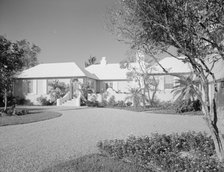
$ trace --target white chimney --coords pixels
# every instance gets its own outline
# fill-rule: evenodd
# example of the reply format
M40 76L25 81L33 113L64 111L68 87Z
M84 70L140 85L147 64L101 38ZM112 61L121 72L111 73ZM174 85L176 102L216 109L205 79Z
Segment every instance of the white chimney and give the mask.
M107 64L106 57L102 57L101 61L100 62L101 65L106 65Z

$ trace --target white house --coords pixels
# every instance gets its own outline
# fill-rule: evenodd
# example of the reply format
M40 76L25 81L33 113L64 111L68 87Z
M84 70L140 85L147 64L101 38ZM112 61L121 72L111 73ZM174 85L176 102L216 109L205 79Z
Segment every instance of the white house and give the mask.
M128 93L130 88L138 86L136 82L131 80L127 78L127 73L131 71L128 69L121 69L119 63L115 63L111 64L107 63L106 59L107 58L103 57L100 63L89 66L85 69L80 67L73 62L71 63L52 63L40 64L22 72L15 77L14 90L14 95L23 98L28 99L35 104L37 104L37 98L41 96L49 97L49 82L53 80L58 80L70 85L70 91L66 94L64 98L58 100L58 105L63 105L63 104L80 106L80 96L76 97L73 96L74 92L73 88L76 81L83 83L88 82L91 86L95 93L101 93L106 91L110 87L119 94ZM157 93L157 98L166 101L173 100L173 95L171 92L173 87L175 83L176 77L164 73L159 66L155 64L150 74L155 76L159 82L159 90ZM164 67L171 74L188 74L192 71L189 66L176 59L167 57L160 61L160 62ZM137 68L139 67L137 64L133 63Z
M82 83L89 82L91 86L92 84L93 89L96 89L96 80L98 79L95 75L90 73L84 69L83 69L73 62L70 63L52 63L40 64L36 66L29 69L25 70L19 74L15 77L14 88L14 96L21 98L29 99L33 104L38 104L37 99L37 98L41 96L50 98L49 97L49 83L54 80L58 80L65 83L66 84L70 85L71 89L75 83L74 81L78 81ZM66 94L66 97L64 101L68 101L66 100L72 99L74 91L70 91L70 93ZM77 104L75 105L79 105L79 103Z

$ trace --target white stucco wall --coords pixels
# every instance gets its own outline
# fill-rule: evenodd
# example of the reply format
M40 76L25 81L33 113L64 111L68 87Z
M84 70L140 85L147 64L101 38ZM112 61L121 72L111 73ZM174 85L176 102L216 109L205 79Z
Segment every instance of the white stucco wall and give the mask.
M50 99L50 95L48 93L49 90L48 83L54 80L59 80L60 82L64 82L66 85L70 83L70 79L30 79L29 81L33 82L32 83L32 90L34 90L30 93L28 93L27 88L26 80L25 80L19 79L21 80L15 80L14 85L14 96L15 96L22 99L23 98L27 100L30 100L34 105L38 105L39 103L37 100L37 98L41 96L46 97L49 99ZM81 82L83 82L83 79L81 78L78 80Z

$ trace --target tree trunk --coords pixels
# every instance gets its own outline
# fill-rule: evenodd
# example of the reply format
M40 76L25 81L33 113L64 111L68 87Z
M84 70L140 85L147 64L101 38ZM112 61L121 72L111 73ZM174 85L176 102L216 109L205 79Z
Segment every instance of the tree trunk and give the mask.
M5 89L4 92L4 111L8 110L7 109L7 102L8 104L7 95L7 89Z
M208 84L204 84L203 89L204 87L205 98L204 96L205 100L203 106L203 110L204 112L207 125L209 127L212 138L215 146L215 150L220 162L224 162L224 138L222 132L224 132L220 128L222 127L218 126L218 120L221 120L218 118L217 103L217 97L218 93L217 86L218 85L214 84L214 98L213 96L212 101L210 104L209 97L209 89Z
M215 123L212 121L211 121L207 118L205 118L208 126L210 130L211 134L215 147L215 149L217 156L221 162L224 162L224 140L223 135L219 129L219 126L218 128L217 123Z

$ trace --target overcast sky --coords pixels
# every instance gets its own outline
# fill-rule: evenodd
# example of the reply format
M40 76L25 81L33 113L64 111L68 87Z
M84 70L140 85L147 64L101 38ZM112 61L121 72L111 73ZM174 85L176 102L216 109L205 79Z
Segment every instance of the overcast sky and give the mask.
M83 65L90 55L97 57L98 61L100 60L102 56L106 56L109 62L120 62L125 56L128 46L117 41L115 36L108 32L105 28L104 24L105 16L104 18L106 7L114 0L0 0L0 34L5 36L12 41L25 39L39 46L42 50L39 59L41 63L50 62L69 62L74 61L81 65Z

